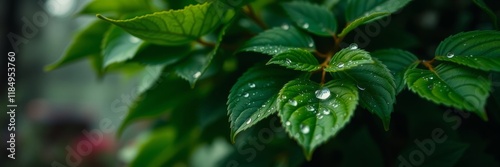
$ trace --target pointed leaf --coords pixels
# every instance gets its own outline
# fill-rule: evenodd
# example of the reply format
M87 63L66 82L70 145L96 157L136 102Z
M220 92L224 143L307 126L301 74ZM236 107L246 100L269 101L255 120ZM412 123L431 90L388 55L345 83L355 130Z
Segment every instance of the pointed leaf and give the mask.
M360 104L366 109L375 114L382 119L383 125L386 130L389 128L390 120L393 109L393 105L395 102L395 97L396 93L394 80L388 69L379 61L375 59L371 59L375 62L372 64L363 64L349 70L334 73L334 76L354 82L359 90Z
M140 39L133 36L129 34L123 30L113 25L108 31L105 36L102 47L103 51L102 55L104 56L103 61L104 68L110 65L110 64L122 62L129 59L133 58L141 46L144 42Z
M101 52L101 41L103 40L105 32L109 29L110 25L103 21L97 20L84 29L79 32L73 39L73 40L69 46L66 50L63 57L57 61L57 62L46 67L46 70L53 70L67 64L74 62L83 58L89 57L95 55L100 58Z
M291 69L310 72L319 70L321 67L317 59L308 51L301 49L293 49L284 52L273 57L267 64L277 64L285 67Z
M341 37L345 37L348 33L356 28L361 25L365 24L382 17L389 15L391 13L383 12L376 12L359 18L353 21L346 26L338 36Z
M337 23L335 18L332 12L330 12L327 8L314 4L307 2L295 1L283 4L284 9L293 21L300 27L308 31L317 35L324 36L331 36L336 33L337 27Z
M486 71L500 71L500 31L494 31L486 30L484 31L475 31L460 33L449 37L442 42L441 42L436 51L436 59L439 60L453 62L470 67Z
M280 92L278 101L279 109L279 114L286 130L290 136L297 140L302 147L307 158L310 159L313 152L316 147L338 133L340 129L346 125L352 116L357 104L358 98L358 92L355 86L351 83L345 80L334 80L322 86L314 82L307 79L303 79L299 78L286 84Z
M254 37L245 43L245 45L239 51L248 51L257 52L270 55L276 55L284 52L291 49L296 48L301 48L307 50L314 50L315 45L313 39L309 36L300 31L296 28L292 26L286 25L281 28L275 28L267 30Z
M343 49L335 54L325 69L325 71L330 72L335 72L348 70L355 67L359 66L363 64L367 64L374 63L369 53L363 50L359 49L349 48L345 48L347 49Z
M438 104L442 104L449 106L474 112L484 119L486 119L486 115L484 107L491 88L491 84L486 73L481 71L472 69L464 66L450 63L444 63L437 66L434 71L422 69L410 69L405 74L405 79L410 90L417 93L422 97Z
M363 0L349 0L347 5L346 12L346 21L351 22L365 16L371 15L374 13L384 12L385 13L393 13L400 9L410 2L412 0L373 0L369 1Z
M211 3L205 3L203 4L188 6L181 10L174 10L159 12L137 17L132 19L118 20L107 18L101 15L97 15L99 18L114 24L122 28L131 34L148 42L163 45L180 45L185 44L197 39L202 36L207 34L215 29L221 23L223 18L221 13L226 11L219 11L216 6Z
M280 89L282 88L284 84L298 76L299 74L276 66L270 66L258 65L250 69L242 76L238 80L233 86L230 93L227 104L228 104L228 114L230 119L231 131L231 137L233 141L236 135L240 132L254 125L258 122L270 115L276 112L277 107L275 103Z
M396 87L396 94L402 91L406 84L404 79L404 75L407 69L409 69L412 64L417 63L419 62L417 57L411 53L403 50L397 49L386 49L384 50L379 50L371 53L371 55L381 61L392 72L390 73L394 76Z

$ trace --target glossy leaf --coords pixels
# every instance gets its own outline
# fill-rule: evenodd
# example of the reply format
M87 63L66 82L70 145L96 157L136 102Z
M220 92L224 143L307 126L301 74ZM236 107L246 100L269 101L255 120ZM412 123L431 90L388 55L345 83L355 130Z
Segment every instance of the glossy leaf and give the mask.
M318 61L309 51L300 49L293 49L286 51L277 55L272 58L271 59L267 64L275 64L291 69L310 72L319 70L321 67Z
M99 20L94 22L84 29L79 32L74 38L70 45L66 50L63 57L55 63L50 65L45 68L47 70L53 70L67 64L72 63L78 60L92 56L97 55L100 59L101 51L101 41L103 40L105 32L109 29L110 25L105 22Z
M362 25L370 22L378 18L380 18L388 15L391 13L383 12L376 12L359 18L349 23L342 31L338 36L341 37L345 37L349 32Z
M367 64L374 63L369 53L363 50L358 49L349 47L350 48L343 49L335 54L325 69L325 71L330 72L336 72L348 70L355 67L359 66L363 64Z
M371 15L375 13L381 13L379 12L388 13L393 13L402 8L412 0L373 0L369 1L363 0L349 0L347 5L345 17L348 22L351 22L360 18ZM371 21L375 20L376 19L372 19Z
M224 11L220 11L211 3L205 3L203 4L188 6L181 10L174 10L159 12L137 17L132 19L118 20L108 18L101 15L97 15L99 18L114 24L122 28L131 34L148 42L163 45L180 45L185 44L197 39L202 36L207 34L215 29L222 22L223 16L221 12L226 12Z
M133 36L129 34L123 30L113 25L108 31L105 36L102 47L103 51L102 56L103 54L103 62L104 68L113 63L118 63L133 58L141 46L144 42L140 39Z
M298 1L294 1L287 3L283 4L283 7L292 20L300 27L308 31L317 35L324 36L331 36L336 33L337 27L337 23L335 18L332 12L330 12L327 8L314 4L308 2Z
M258 65L250 69L242 76L238 80L231 89L228 99L228 112L231 130L231 139L234 141L235 136L240 132L248 128L277 111L276 100L280 89L289 81L297 77L297 74L277 66L270 66Z
M371 53L372 57L376 58L382 62L391 72L391 73L394 77L395 82L396 86L396 93L397 93L401 92L406 85L404 78L404 73L405 75L406 70L408 70L412 64L417 63L419 62L417 57L411 53L403 50L397 49L385 49L383 50L379 50Z
M334 76L340 78L349 80L355 83L359 91L360 101L361 106L380 117L386 130L389 128L390 120L393 109L393 105L395 102L395 97L396 93L394 80L388 69L379 60L373 59L374 63L370 64L363 64L349 70L334 73Z
M78 13L83 14L89 14L94 15L97 13L105 13L116 12L120 13L125 14L133 12L146 11L150 11L151 9L150 3L149 0L94 0L90 2Z
M434 71L423 69L410 69L405 74L405 79L410 90L425 98L438 104L442 104L453 107L474 112L482 118L487 120L484 107L491 88L491 83L487 78L487 74L484 72L459 65L450 63L444 63L437 66Z
M316 147L338 133L340 129L344 127L349 121L356 107L358 99L358 92L356 87L352 83L345 80L334 80L329 82L322 86L310 80L299 78L286 84L280 92L278 101L279 109L279 115L286 130L290 136L297 140L302 147L307 158L310 159L313 152Z
M291 49L298 48L309 50L314 50L315 45L313 39L309 36L300 31L296 27L285 25L280 28L275 28L267 30L254 37L245 43L243 47L239 51L249 51L261 53L271 55L276 55L284 52Z
M436 59L439 60L452 62L478 69L488 71L500 71L500 47L498 46L500 39L500 31L494 31L486 30L484 31L473 31L461 33L451 36L441 42L436 51Z

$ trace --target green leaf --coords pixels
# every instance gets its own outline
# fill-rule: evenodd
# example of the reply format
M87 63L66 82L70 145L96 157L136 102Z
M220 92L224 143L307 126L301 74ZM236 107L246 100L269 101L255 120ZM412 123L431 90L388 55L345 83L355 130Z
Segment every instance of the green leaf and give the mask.
M345 71L334 73L334 76L340 78L349 80L356 84L357 88L359 89L360 103L364 108L375 114L382 119L383 124L385 129L388 130L390 122L391 114L393 110L393 105L395 102L395 97L396 93L394 80L392 76L386 66L376 59L371 59L375 62L371 64L364 64Z
M357 104L358 98L358 92L354 84L345 80L334 80L329 82L322 86L314 82L307 79L303 79L299 78L286 84L280 92L278 102L279 110L279 114L286 130L302 147L307 158L310 159L313 152L316 147L338 133L338 131L346 125L352 116Z
M231 129L231 138L233 142L236 135L240 132L248 128L277 111L276 100L280 89L289 81L298 76L298 74L282 68L274 66L257 65L245 72L232 87L228 99L228 112Z
M103 61L104 68L111 64L116 63L122 62L129 59L133 58L141 46L144 42L140 39L133 36L129 34L123 30L113 25L108 31L105 36L102 45L102 55L104 56Z
M441 42L436 51L436 59L439 60L452 62L478 69L486 71L500 71L500 47L499 43L500 39L500 31L495 31L485 30L483 31L473 31L461 33L451 36Z
M55 63L45 67L47 71L53 70L67 64L72 63L78 60L92 56L97 55L100 60L101 50L101 41L103 40L105 32L109 29L110 25L103 21L97 20L84 29L79 32L73 39L71 43L64 53L64 56Z
M380 18L388 15L391 13L383 12L375 12L377 13L372 13L370 14L357 19L347 25L338 36L341 37L345 37L349 32L353 30L359 26L370 22L378 18Z
M191 45L168 46L150 44L145 46L129 61L144 63L142 64L153 65L170 65L176 63L190 53L191 47L192 49Z
M144 92L152 87L157 83L159 79L162 75L162 71L165 66L163 65L157 65L155 66L147 66L141 74L141 78L138 87L138 93L140 94Z
M385 13L393 13L400 9L410 2L412 0L373 0L369 1L363 0L349 0L347 5L345 17L348 22L351 22L360 18L382 12ZM371 20L372 21L376 19ZM380 18L382 17L377 17Z
M145 11L151 11L151 7L150 2L149 0L93 0L84 7L79 13L80 14L90 14L94 15L97 13L104 13L117 12L122 14L126 14L134 12Z
M325 69L325 71L330 72L335 72L348 70L361 65L363 64L367 64L374 63L369 53L365 51L360 49L354 48L355 46L350 47L342 50L336 53L330 61L328 65Z
M323 4L328 8L326 9L331 9L337 4L341 1L339 0L325 0Z
M483 0L471 0L486 13L487 13L491 20L494 28L498 30L499 30L498 21L498 19L495 13L489 8L487 4L485 4Z
M309 51L301 49L293 49L286 51L277 55L270 59L268 63L266 64L275 64L291 69L310 72L319 70L321 67L318 61Z
M222 21L224 11L220 11L211 3L205 3L203 4L188 6L181 10L174 10L159 12L124 20L116 20L107 18L101 15L97 15L97 17L114 24L122 28L131 34L148 42L163 45L180 45L185 44L197 39L202 36L207 34L215 29Z
M442 104L449 106L474 112L482 118L486 120L486 115L484 107L491 88L491 83L487 78L487 74L484 72L459 65L450 63L444 63L437 66L434 71L419 69L410 69L405 74L405 79L410 90L417 93L422 97L438 104Z
M205 49L201 49L203 50L197 50L193 51L175 67L175 73L190 83L191 87L194 87L195 84L198 79L200 79L209 65L214 56L216 51L212 51Z
M336 33L337 27L337 23L335 18L332 12L330 12L327 8L314 4L308 2L292 1L294 2L284 3L283 7L292 20L300 27L308 31L317 35L324 36L331 36Z
M309 50L314 50L315 46L312 38L292 26L285 25L281 28L273 28L265 31L254 37L245 43L245 45L239 51L249 51L261 53L271 55L276 55L284 52L291 49L298 48Z
M379 50L371 53L372 57L376 58L382 62L391 72L391 73L394 77L395 82L396 86L396 94L402 91L403 89L406 85L404 78L404 76L405 72L409 69L412 64L417 63L419 62L417 57L413 54L407 51L398 49L386 49L382 50Z

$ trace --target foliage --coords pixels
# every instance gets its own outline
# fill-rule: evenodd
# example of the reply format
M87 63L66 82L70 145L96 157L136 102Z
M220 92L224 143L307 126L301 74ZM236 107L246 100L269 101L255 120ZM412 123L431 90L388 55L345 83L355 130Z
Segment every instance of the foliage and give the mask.
M330 0L320 1L212 0L204 2L163 0L160 5L146 0L129 2L119 0L115 3L94 0L79 14L96 14L99 19L78 34L60 61L47 68L51 70L83 58L93 58L100 76L118 66L129 64L141 64L145 70L139 88L139 96L132 106L120 129L120 133L137 120L156 120L146 141L140 147L138 156L131 162L130 166L169 166L194 160L199 150L211 146L207 154L215 153L218 147L224 147L224 142L210 143L221 137L229 139L236 145L231 154L218 157L218 166L242 165L261 166L298 166L312 160L322 161L332 150L341 149L344 155L359 156L353 149L359 144L365 144L370 154L360 154L375 166L406 163L401 159L412 155L410 149L397 149L395 153L379 155L387 144L379 144L402 129L412 134L421 131L407 127L427 123L423 116L411 118L418 109L433 111L425 114L441 119L438 108L477 114L474 118L492 119L494 125L499 119L498 107L490 96L498 79L490 78L500 72L500 31L464 28L445 38L438 39L434 54L428 56L417 46L396 47L401 43L410 41L416 37L399 29L399 34L374 34L386 38L358 40L363 28L369 33L381 26L398 29L396 23L409 17L404 11L426 5L408 0ZM439 149L427 163L453 167L465 154L483 153L481 149L471 150L456 137L459 133L447 131L451 139L435 149ZM485 10L484 16L492 20L490 29L497 28L497 17L483 0L474 0L469 7ZM255 145L256 150L269 149L270 156L258 156L255 149L241 149L252 136L258 136L263 145ZM387 43L391 48L359 45L367 40L376 43ZM349 157L343 157L342 165L364 164ZM442 116L444 120L433 122L439 125L454 122L451 116ZM381 122L366 118L364 113L378 117ZM459 149L450 158L446 149ZM262 127L269 124L274 128L279 123L283 130ZM440 157L453 159L446 162L436 163ZM303 156L298 155L297 145L302 149ZM401 120L406 115L409 122ZM402 153L397 159L394 154ZM422 41L421 45L431 45ZM224 120L229 118L229 126Z

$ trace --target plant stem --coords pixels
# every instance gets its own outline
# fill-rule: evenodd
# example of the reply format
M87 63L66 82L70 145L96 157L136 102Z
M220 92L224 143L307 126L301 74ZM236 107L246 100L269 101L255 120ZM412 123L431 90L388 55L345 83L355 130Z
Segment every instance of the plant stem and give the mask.
M200 38L195 41L204 46L210 47L214 47L217 45L214 43L208 42L203 40Z
M435 72L434 67L433 69L432 63L436 60L434 59L427 61L426 60L422 60L421 63L430 70L430 71Z

